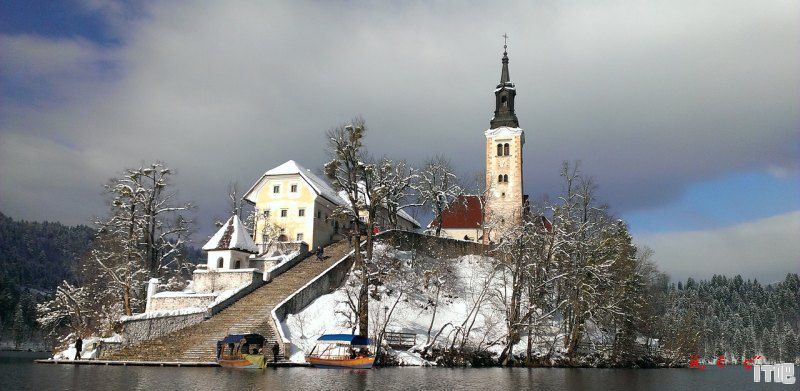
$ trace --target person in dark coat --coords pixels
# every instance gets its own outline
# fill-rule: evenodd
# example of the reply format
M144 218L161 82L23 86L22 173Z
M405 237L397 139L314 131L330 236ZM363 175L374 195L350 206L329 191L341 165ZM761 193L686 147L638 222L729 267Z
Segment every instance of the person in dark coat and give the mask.
M75 342L74 346L76 351L75 360L79 360L81 359L82 345L83 341L79 335Z
M280 348L278 343L277 342L272 346L273 358L275 363L279 362L278 361L278 357L280 353Z
M317 259L321 262L324 262L324 251L322 247L323 246L318 246L316 250L316 255Z

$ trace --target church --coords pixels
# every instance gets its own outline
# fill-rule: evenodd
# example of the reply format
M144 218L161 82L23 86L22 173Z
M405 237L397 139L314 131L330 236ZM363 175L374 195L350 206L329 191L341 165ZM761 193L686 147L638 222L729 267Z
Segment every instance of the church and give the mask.
M488 130L484 131L485 141L485 186L483 195L465 195L456 199L442 215L441 235L446 237L486 243L494 241L504 229L520 223L527 204L527 196L523 192L523 149L525 141L524 132L521 128L514 108L516 93L516 89L510 78L507 45L504 45L500 81L494 91L495 99L495 110ZM438 223L436 218L428 228L436 228Z

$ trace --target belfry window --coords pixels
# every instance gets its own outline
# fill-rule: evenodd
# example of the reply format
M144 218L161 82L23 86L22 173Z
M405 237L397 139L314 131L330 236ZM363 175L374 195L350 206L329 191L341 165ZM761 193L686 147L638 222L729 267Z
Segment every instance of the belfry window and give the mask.
M501 144L497 144L497 156L503 156L503 145Z
M503 182L506 183L508 182L508 175L506 174L504 175L503 176Z
M503 107L507 107L507 98L505 95L501 97L501 103Z
M504 154L505 156L509 156L510 154L510 147L508 143L505 143L503 149L504 147Z
M502 183L503 181L503 175L498 175L498 183Z

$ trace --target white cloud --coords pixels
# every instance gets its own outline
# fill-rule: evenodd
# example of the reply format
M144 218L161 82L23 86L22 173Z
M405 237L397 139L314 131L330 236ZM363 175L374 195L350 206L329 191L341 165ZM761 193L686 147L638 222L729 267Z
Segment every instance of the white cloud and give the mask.
M655 258L660 268L671 276L673 280L684 280L688 277L699 278L707 278L715 274L733 275L740 274L745 278L756 278L761 281L769 283L782 280L786 273L797 273L800 269L800 210L715 230L661 233L641 235L635 238L637 245L647 246L655 250Z

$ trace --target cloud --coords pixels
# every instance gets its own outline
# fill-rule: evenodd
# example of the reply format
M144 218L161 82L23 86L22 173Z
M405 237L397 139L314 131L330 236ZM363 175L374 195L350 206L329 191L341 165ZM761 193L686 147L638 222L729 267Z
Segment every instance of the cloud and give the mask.
M647 246L655 250L655 259L660 268L671 276L673 280L684 280L688 277L699 278L708 278L715 274L735 275L740 274L745 278L756 278L763 282L772 283L783 279L787 273L796 273L800 264L800 210L715 230L679 232L640 235L636 240L637 245Z
M226 183L237 180L244 189L264 171L293 158L312 168L324 163L324 130L361 113L372 129L366 140L374 154L420 161L434 154L449 155L467 178L483 170L483 134L493 110L492 90L499 79L501 33L510 33L511 76L518 89L517 112L526 131L525 175L527 192L533 197L558 191L558 168L562 160L581 159L587 172L598 177L603 197L618 211L658 207L675 199L690 184L736 171L789 168L796 158L800 75L800 27L797 2L603 2L480 4L444 3L426 4L286 3L216 2L193 4L155 1L144 4L134 21L110 2L97 2L98 15L107 15L121 43L109 48L74 38L48 39L31 36L2 36L3 67L0 76L15 86L0 106L0 148L14 153L0 155L3 185L25 181L28 193L52 193L51 175L65 179L64 192L92 199L106 179L125 167L160 158L176 168L182 196L197 203L204 229L210 231L210 217L224 210ZM14 217L46 216L67 222L86 221L86 208L74 208L74 196L34 205L18 191L3 190L0 208Z

